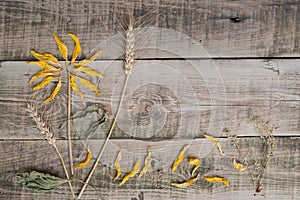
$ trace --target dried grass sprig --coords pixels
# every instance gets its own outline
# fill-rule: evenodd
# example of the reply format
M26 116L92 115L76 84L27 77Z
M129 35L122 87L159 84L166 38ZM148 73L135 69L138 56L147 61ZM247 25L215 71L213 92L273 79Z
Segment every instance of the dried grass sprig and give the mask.
M78 196L78 199L80 199L92 176L105 150L113 131L120 112L122 104L125 94L129 78L135 64L135 42L134 19L133 14L130 15L128 23L127 30L125 30L125 39L124 56L123 65L125 72L126 77L125 78L125 82L123 86L122 92L117 110L111 126L106 139L100 151L86 180Z
M62 164L66 177L68 181L69 186L73 200L75 197L75 195L72 184L71 184L69 175L67 170L66 165L62 156L56 144L56 140L55 135L50 129L50 128L47 124L43 119L41 115L40 115L35 107L31 104L27 102L27 111L29 114L29 116L33 118L37 127L40 131L41 133L46 139L50 145L52 145L56 152Z

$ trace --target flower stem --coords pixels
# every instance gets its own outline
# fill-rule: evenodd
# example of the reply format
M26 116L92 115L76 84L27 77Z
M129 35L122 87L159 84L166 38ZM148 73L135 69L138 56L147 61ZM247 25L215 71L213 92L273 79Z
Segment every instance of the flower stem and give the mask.
M92 168L85 182L85 183L81 189L81 190L78 196L78 199L80 199L91 178L101 158L111 136L115 126L118 116L120 111L127 86L128 81L130 74L131 73L127 74L126 73L126 77L122 92L118 107L113 121L109 131L106 139L104 143Z
M73 156L72 149L71 132L71 97L72 99L71 92L70 76L68 73L68 94L67 117L67 131L68 145L69 155L70 169L71 175L72 177L74 173L73 166Z
M56 152L60 159L65 173L66 177L68 180L68 182L70 189L72 197L72 199L75 199L75 196L73 188L71 183L70 178L68 174L68 172L64 161L62 156L57 147L56 144L52 144L54 148L56 151Z

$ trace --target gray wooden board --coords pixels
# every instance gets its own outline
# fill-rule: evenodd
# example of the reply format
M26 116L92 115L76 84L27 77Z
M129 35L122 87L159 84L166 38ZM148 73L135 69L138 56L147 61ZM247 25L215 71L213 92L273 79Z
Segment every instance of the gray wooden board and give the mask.
M219 139L226 156L222 156L218 150L208 141L204 139L189 140L157 141L124 140L112 139L110 142L90 183L92 187L88 187L82 198L85 199L157 199L205 199L209 198L220 199L297 199L300 194L299 182L300 174L299 137L277 137L274 154L271 160L264 178L262 192L255 195L256 183L252 184L248 171L238 172L233 167L231 155L240 158L235 148L228 139ZM70 197L68 186L64 185L54 191L39 195L22 188L15 175L16 172L34 170L49 173L60 177L64 177L59 161L53 149L46 141L40 140L27 140L12 141L5 140L0 142L0 158L1 162L0 171L0 199L66 199ZM188 166L186 159L182 162L176 172L171 173L171 164L183 146L187 144L191 145L186 154L186 158L192 156L201 158L201 167L197 170L202 176L217 175L226 177L230 183L229 189L220 183L208 183L201 179L186 189L180 189L170 186L170 181L181 181L191 176L189 172L193 166ZM123 155L121 166L124 171L122 177L129 171L137 159L142 163L147 153L147 147L151 147L153 162L149 173L139 179L135 176L122 186L118 186L120 180L114 182L115 169L113 163L119 149L123 148ZM245 154L252 147L259 162L263 155L262 142L259 137L253 138L239 138L238 141ZM90 140L89 144L94 160L104 140ZM90 162L86 167L75 172L75 179L84 180L91 166ZM74 157L78 158L84 147L80 141L74 141ZM64 157L67 157L67 140L59 140L58 145ZM249 163L248 169L254 170L252 153L247 156ZM78 192L82 184L74 181L75 191ZM84 158L74 160L77 163Z
M125 99L118 122L117 128L113 135L114 138L128 138L132 137L145 139L166 138L189 138L202 137L205 132L219 137L225 127L234 130L240 128L239 136L258 136L250 119L251 116L257 116L263 122L271 121L277 128L274 135L281 136L299 135L300 131L299 122L300 83L299 74L300 70L295 60L270 60L252 59L247 60L151 60L137 61L136 66L130 78ZM3 62L0 68L0 108L1 112L0 123L1 130L0 139L19 139L40 138L37 130L26 112L26 101L32 102L38 108L39 112L52 127L53 131L65 138L66 118L66 83L53 103L44 104L43 99L48 96L55 85L51 84L41 91L33 92L32 85L27 84L30 76L39 70L37 66L27 64L23 62ZM90 79L99 87L100 94L96 98L94 92L87 88L81 88L85 97L82 101L79 96L74 93L72 107L74 113L84 109L90 105L96 105L108 112L109 118L108 122L102 125L97 129L100 134L95 134L93 138L103 138L110 127L119 99L124 78L122 66L120 61L97 61L89 66L103 73L104 78L100 80ZM98 115L90 115L85 118L74 121L74 139L89 128L91 121L102 117ZM39 83L37 79L33 84Z
M195 45L201 44L207 51L209 56L216 57L246 57L269 56L299 56L299 2L295 0L288 1L280 0L275 2L270 0L258 1L254 0L244 1L178 1L170 1L166 0L158 1L147 0L143 1L128 1L123 0L115 2L109 0L97 1L93 0L79 1L75 0L59 1L48 0L44 1L35 0L31 1L0 1L0 60L26 60L31 59L30 50L57 52L52 36L52 32L56 32L69 45L73 44L67 34L72 33L77 34L81 40L84 51L82 57L87 55L100 43L109 39L121 30L120 25L124 15L133 9L136 20L147 13L147 17L140 20L143 24L154 25L162 29L151 39L155 44L166 43L168 48L182 49L182 43L187 44L188 49L193 50ZM167 40L163 37L165 28L187 35L194 40L179 37L169 34ZM110 50L110 44L100 47L107 51L102 57L109 58L114 57L114 52ZM140 55L147 57L157 56L170 57L159 52ZM196 51L190 51L192 56L199 56Z

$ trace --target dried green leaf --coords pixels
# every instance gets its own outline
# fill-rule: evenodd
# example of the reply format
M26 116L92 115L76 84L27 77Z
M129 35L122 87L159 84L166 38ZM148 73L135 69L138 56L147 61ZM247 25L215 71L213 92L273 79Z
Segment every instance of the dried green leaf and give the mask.
M47 77L43 79L40 83L33 88L33 90L38 90L42 88L52 81L55 77L53 76L47 76Z
M152 161L150 149L148 149L148 153L147 157L146 157L144 162L144 166L142 170L139 175L139 178L143 176L145 174L146 174L149 169L150 167L151 169L151 163Z
M75 82L75 78L74 75L73 75L69 73L70 83L70 87L71 85L72 90L79 94L82 99L83 99L83 96L80 90Z
M98 90L96 86L89 81L85 79L78 76L74 76L79 79L79 80L84 86L88 87L93 90L95 91L97 97L98 95Z
M45 103L47 103L53 100L60 90L62 85L62 81L60 79L52 93L51 94L46 100L45 98Z
M218 176L206 176L208 177L203 177L204 179L205 180L209 182L218 182L222 183L228 187L230 186L229 183L226 178Z
M186 181L181 183L173 182L172 181L171 185L179 188L186 188L190 186L190 185L198 180L200 174L199 173L196 177L189 179Z
M73 34L69 34L70 37L74 40L75 44L75 45L72 56L71 63L74 63L78 55L80 54L81 50L80 42L77 36Z
M66 44L60 40L58 36L54 33L53 32L53 36L56 42L58 48L63 58L67 61L67 57L68 51Z
M183 161L184 157L184 155L189 146L187 145L185 146L184 147L174 162L172 167L172 171L175 172L180 163Z
M120 186L127 182L129 179L130 178L134 177L137 173L139 169L140 163L141 162L137 161L136 162L131 172L130 172L124 176L120 184L119 184Z
M114 179L115 182L121 174L122 172L122 171L121 167L119 163L121 161L122 157L122 155L121 150L120 150L116 158L114 163L116 168L117 173L116 174L115 178Z
M68 182L68 180L59 178L51 175L34 171L30 171L32 172L23 172L17 173L18 180L21 182L22 186L23 187L34 191L35 192L43 194L48 191L49 191L53 190L57 188L61 185Z
M223 150L222 149L221 145L217 139L209 135L204 135L207 139L215 144L222 155L225 156L225 154Z
M98 72L97 71L85 66L78 66L80 67L75 67L74 70L76 71L80 71L87 74L88 75L92 76L96 76L100 78L103 78L103 76Z
M188 159L188 164L190 165L194 165L194 167L192 171L192 177L196 171L200 166L200 159L191 157L191 158Z

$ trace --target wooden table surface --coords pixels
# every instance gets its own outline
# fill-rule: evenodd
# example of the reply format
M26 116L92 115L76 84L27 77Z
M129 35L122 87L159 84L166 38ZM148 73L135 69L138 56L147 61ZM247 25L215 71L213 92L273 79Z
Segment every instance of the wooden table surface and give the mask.
M67 183L45 194L38 194L23 188L16 176L17 172L33 170L65 178L65 174L55 151L46 141L27 112L26 102L34 102L57 137L57 145L64 158L68 159L67 128L67 85L64 79L62 90L51 104L43 104L45 94L53 89L54 83L39 91L33 91L33 85L27 84L30 77L40 69L25 62L35 60L29 51L50 52L62 60L52 35L54 31L72 50L74 41L67 35L72 32L80 39L82 51L78 59L85 59L100 49L104 52L89 66L105 75L103 79L91 78L100 91L96 98L93 91L81 88L85 96L83 100L73 92L72 115L96 105L100 112L93 112L72 121L73 153L76 165L84 159L88 145L93 155L91 162L82 169L75 170L72 183L76 194L78 194L103 143L114 118L124 82L124 71L122 61L124 50L122 26L131 10L136 22L136 62L130 78L115 130L82 199L158 200L163 199L273 199L299 199L300 189L300 1L294 0L231 1L149 0L142 1L78 0L28 0L1 0L0 5L0 195L0 199L71 199ZM114 181L115 171L114 161L120 148L123 153L121 164L124 174L130 171L137 159L143 164L149 148L153 157L152 167L146 175L140 178L134 177L120 187L120 180ZM187 164L187 157L200 157L201 165L197 171L202 176L223 176L229 181L230 187L217 183L209 183L201 178L185 189L173 187L170 182L180 182L189 178L192 167ZM256 192L259 176L263 170L266 153L261 135L257 131L256 126L276 127L271 135L275 138L274 152L263 176L261 193ZM228 135L235 136L243 155L248 164L248 170L239 173L233 166L232 156L243 162L241 154ZM108 112L108 121L96 127L88 141L83 139L92 123L99 119L104 112ZM190 146L176 173L171 171L172 164L185 144ZM218 139L226 155L221 155L217 148L203 135L208 134Z

